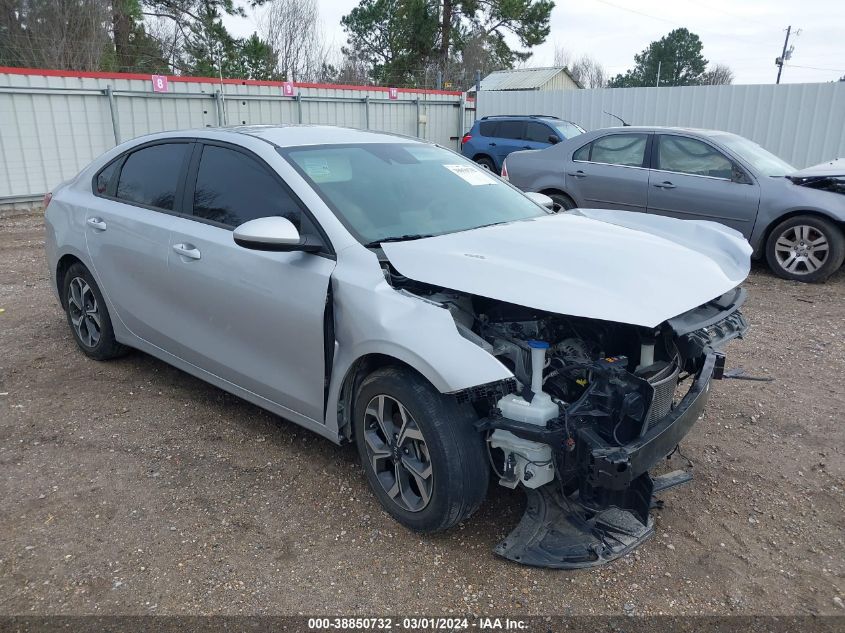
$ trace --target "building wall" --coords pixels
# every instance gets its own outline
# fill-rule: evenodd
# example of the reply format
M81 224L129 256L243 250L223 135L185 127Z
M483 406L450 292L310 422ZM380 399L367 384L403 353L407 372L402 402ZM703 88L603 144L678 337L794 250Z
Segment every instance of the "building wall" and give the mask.
M220 99L221 83L211 79L170 77L167 94L153 93L150 75L64 72L0 68L0 205L23 202L43 195L47 190L74 175L97 156L122 141L157 131L224 125L290 123L328 124L398 133L430 140L453 149L459 149L459 139L472 124L472 114L459 92L399 89L396 101L389 99L388 88L297 84L298 98L282 96L281 82L224 80ZM110 87L114 109L114 125L108 94Z
M549 114L573 121L588 130L622 125L605 112L613 113L633 125L681 126L724 130L745 136L799 168L845 156L845 81L817 84L745 85L578 90L481 92L477 100L478 115L507 114Z

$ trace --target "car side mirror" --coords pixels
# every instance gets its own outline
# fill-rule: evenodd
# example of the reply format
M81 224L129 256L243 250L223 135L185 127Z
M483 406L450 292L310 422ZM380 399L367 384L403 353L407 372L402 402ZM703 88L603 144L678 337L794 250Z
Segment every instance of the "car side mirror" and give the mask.
M523 194L537 204L541 206L550 210L554 210L554 202L552 198L544 194L537 192L526 192Z
M271 216L251 220L242 224L235 229L233 235L235 243L242 247L255 250L286 252L302 251L307 252L314 252L320 250L321 245L302 238L293 223L286 218L278 216Z
M558 143L561 141L560 137L554 134L550 134L547 141L553 145Z
M733 165L732 170L731 179L734 183L745 184L751 184L751 181L743 169L742 169L736 165Z

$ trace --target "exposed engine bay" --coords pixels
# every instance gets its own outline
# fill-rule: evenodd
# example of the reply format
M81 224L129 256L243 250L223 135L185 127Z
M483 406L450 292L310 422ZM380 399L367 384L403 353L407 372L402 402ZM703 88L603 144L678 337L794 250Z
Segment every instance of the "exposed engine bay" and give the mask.
M648 471L673 450L699 416L707 397L711 377L720 378L725 359L719 348L730 339L742 336L748 327L738 309L746 295L740 288L653 328L555 314L481 297L433 287L404 278L388 265L384 267L389 284L449 310L461 335L491 353L513 373L515 380L460 395L471 400L479 415L478 430L486 436L491 466L501 485L514 489L521 484L529 495L526 513L518 527L495 549L500 555L525 564L563 568L599 565L629 552L653 533L650 509L656 492L691 480L684 470L653 479Z

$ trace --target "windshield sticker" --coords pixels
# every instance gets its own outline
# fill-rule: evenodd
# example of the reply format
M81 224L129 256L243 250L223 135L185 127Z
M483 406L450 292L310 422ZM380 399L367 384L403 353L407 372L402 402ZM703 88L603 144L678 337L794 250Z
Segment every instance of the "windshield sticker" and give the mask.
M457 164L444 164L444 167L470 184L474 186L487 185L492 185L499 184L497 180L482 170L469 165Z
M308 176L316 182L319 182L331 178L331 171L326 160L317 158L305 158L303 162L303 167Z

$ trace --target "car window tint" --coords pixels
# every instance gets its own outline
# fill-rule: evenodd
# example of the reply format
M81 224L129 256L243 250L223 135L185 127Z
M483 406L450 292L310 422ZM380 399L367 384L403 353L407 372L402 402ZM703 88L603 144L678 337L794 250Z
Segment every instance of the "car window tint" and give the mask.
M573 160L582 161L588 161L590 156L591 143L588 143L577 150L573 155Z
M549 143L549 136L556 133L551 129L542 123L534 122L526 123L525 139L530 141L546 143Z
M642 166L646 147L647 135L641 134L615 134L596 139L592 144L592 149L590 161L610 164L630 166Z
M492 121L482 121L479 126L480 132L482 136L491 137L496 136L496 122Z
M676 172L729 179L732 177L732 162L721 153L708 144L695 139L671 135L660 135L658 139L658 146L657 169Z
M499 123L496 136L508 139L522 139L524 127L525 124L521 121L503 121Z
M281 216L288 219L301 231L301 210L298 204L267 168L254 159L238 151L211 145L204 147L199 165L193 200L193 215L234 227L252 219L271 216Z
M102 195L108 193L108 188L114 174L120 161L119 160L115 160L102 169L96 177L95 186L95 193Z
M182 171L185 156L189 146L185 143L169 143L146 147L130 154L123 165L119 179L116 194L119 199L173 211L176 191Z

